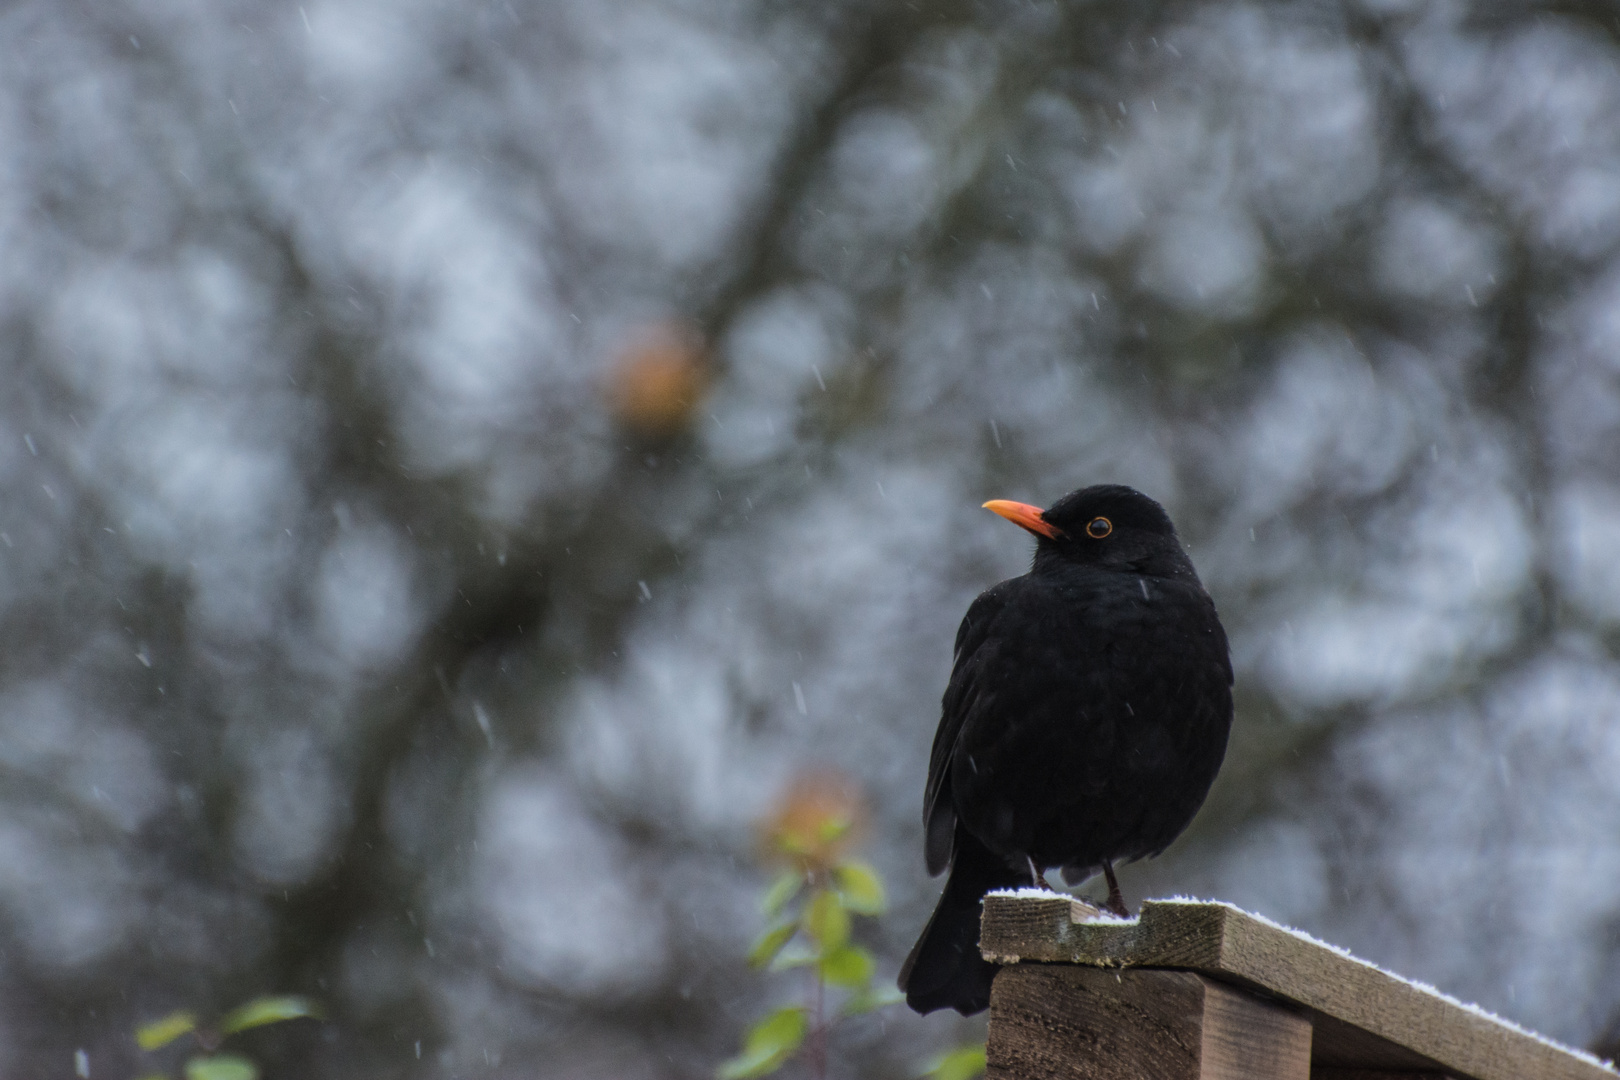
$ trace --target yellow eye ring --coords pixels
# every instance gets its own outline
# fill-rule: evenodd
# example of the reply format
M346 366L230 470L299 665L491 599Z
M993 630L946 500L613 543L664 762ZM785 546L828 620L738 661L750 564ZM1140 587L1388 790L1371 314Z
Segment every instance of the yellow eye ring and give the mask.
M1101 539L1110 535L1113 529L1112 523L1106 517L1098 517L1091 520L1087 525L1085 530L1088 536L1095 539Z

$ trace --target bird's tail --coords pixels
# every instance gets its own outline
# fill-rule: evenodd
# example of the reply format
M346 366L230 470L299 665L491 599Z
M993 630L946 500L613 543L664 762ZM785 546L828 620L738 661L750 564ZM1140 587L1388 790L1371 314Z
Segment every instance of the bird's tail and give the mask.
M958 823L949 877L933 915L901 969L898 982L909 1006L922 1015L948 1006L967 1016L982 1011L989 1006L991 983L998 967L982 959L979 949L981 903L986 891L1023 885L1026 875L1013 870Z

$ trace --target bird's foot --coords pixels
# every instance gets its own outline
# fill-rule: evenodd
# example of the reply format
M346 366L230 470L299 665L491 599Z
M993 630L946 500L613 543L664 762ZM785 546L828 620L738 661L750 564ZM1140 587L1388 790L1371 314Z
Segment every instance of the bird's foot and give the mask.
M1108 897L1104 904L1105 910L1121 918L1127 919L1131 917L1129 909L1125 903L1110 861L1105 861L1103 866L1109 889Z
M1042 889L1048 889L1049 887L1042 873L1037 867L1032 857L1026 854L1025 858L1030 875L1032 887Z

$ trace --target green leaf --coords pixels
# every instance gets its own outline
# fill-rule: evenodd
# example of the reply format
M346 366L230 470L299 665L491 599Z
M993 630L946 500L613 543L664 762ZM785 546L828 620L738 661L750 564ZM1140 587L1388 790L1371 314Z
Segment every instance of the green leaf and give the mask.
M845 861L834 869L835 882L847 909L858 914L875 916L883 913L886 907L885 890L875 870L865 862Z
M722 1064L717 1071L718 1080L743 1080L768 1074L778 1069L802 1043L808 1028L807 1012L801 1007L786 1007L767 1016L752 1027L745 1037L742 1053Z
M220 1023L221 1033L229 1034L268 1024L304 1017L317 1017L321 1015L320 1007L310 999L299 996L267 996L254 999L240 1006L228 1014Z
M140 1049L148 1051L157 1049L194 1030L196 1026L195 1015L188 1011L178 1011L167 1016L140 1026L136 1029L135 1037Z
M818 889L812 896L805 915L804 926L807 932L819 945L823 954L841 947L848 939L850 928L850 917L839 895L831 890Z
M895 987L874 988L867 986L858 990L845 1001L840 1010L841 1014L848 1016L858 1015L903 1002L905 998Z
M818 962L821 950L810 948L801 941L793 940L770 962L769 971L779 971L806 966Z
M220 1054L207 1057L194 1057L187 1061L184 1072L186 1080L257 1080L259 1073L257 1066L249 1059L236 1054Z
M787 923L771 928L761 935L751 947L747 957L749 965L756 968L764 967L773 961L796 932L798 928L797 923Z
M782 872L773 882L762 899L761 906L766 917L774 917L796 896L805 883L804 874L797 869L789 869Z
M817 838L823 845L830 844L843 836L853 826L853 821L847 818L837 817L830 817L819 825L817 832Z
M956 1048L937 1059L926 1074L936 1080L971 1080L986 1071L986 1047L982 1045L969 1045Z
M824 953L819 965L820 976L829 984L847 989L858 989L866 987L871 981L875 966L871 955L864 949L855 945L846 944Z

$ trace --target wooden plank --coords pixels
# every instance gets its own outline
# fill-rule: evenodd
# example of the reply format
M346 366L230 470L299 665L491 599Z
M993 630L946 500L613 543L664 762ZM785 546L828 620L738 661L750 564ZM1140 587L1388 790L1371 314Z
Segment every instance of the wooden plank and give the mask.
M1318 1029L1313 1066L1439 1072L1470 1080L1614 1080L1615 1070L1342 953L1226 904L1171 901L1146 901L1138 919L1125 921L1096 917L1094 908L1065 899L992 894L985 901L981 947L987 958L1004 964L1025 961L1062 962L1100 967L1184 969L1215 977L1307 1009Z
M1112 972L1075 965L1024 964L999 971L992 988L986 1080L1050 1080L1085 1077L1101 1080L1197 1080L1202 1031L1194 1021L1201 1009L1202 986L1196 974L1165 971Z
M1334 1017L1312 1011L1314 1031L1313 1042L1313 1065L1320 1069L1341 1068L1368 1071L1427 1075L1442 1067L1431 1059Z
M1309 1080L1312 1054L1312 1023L1306 1016L1227 985L1204 978L1205 989L1200 1080Z
M1309 1080L1311 1024L1300 1014L1191 972L1140 969L1116 972L1088 966L1026 963L1004 969L996 978L991 998L987 1069L990 1080L1048 1080L1082 1077L1092 1080Z

